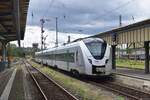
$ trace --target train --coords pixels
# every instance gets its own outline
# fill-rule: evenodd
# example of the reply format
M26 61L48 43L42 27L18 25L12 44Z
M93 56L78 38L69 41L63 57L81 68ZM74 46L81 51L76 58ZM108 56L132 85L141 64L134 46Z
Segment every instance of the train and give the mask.
M35 61L41 63L51 66L55 68L58 68L62 70L70 72L73 74L77 75L82 74L92 76L108 76L112 74L111 52L111 48L109 44L105 43L107 42L102 39L98 38L87 38L79 40L61 46L45 50L38 52L35 53Z

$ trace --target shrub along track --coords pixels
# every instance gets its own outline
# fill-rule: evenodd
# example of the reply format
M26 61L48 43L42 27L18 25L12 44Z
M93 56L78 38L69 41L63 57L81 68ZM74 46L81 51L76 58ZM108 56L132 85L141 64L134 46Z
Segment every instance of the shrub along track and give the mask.
M41 71L34 67L29 64L28 62L24 61L25 64L27 69L35 83L39 89L43 96L43 99L46 100L79 100L76 97L71 94L66 90L62 87L49 77L45 74L41 72Z

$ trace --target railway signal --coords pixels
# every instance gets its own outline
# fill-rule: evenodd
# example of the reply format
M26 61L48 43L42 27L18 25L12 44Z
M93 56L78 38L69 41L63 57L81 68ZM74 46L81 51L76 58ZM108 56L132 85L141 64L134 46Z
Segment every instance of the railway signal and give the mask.
M40 19L41 25L41 50L43 54L43 45L45 49L45 43L44 43L46 39L45 37L44 39L43 33L45 32L44 29L44 23L47 21L51 21L48 19ZM43 59L41 62L41 66L43 66Z

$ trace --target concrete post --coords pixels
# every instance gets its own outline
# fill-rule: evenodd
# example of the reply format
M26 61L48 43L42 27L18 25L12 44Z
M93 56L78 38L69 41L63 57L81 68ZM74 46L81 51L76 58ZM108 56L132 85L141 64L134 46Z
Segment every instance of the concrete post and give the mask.
M2 50L3 48L3 56L2 54L3 60L1 60L5 62L6 60L6 43L3 43L2 48L3 46Z
M150 41L146 41L144 42L145 54L145 73L148 74L149 72L149 59L150 61L149 54L149 43Z
M115 55L116 49L116 45L112 45L111 48L112 46L112 69L114 69L115 71L116 67L116 53Z
M2 60L0 66L1 64L0 69L0 71L3 71L5 69L6 65L6 43L4 42L2 42Z
M8 47L7 52L7 56L8 66L6 67L10 68L10 51L11 53L10 47L10 43L8 43L7 49Z

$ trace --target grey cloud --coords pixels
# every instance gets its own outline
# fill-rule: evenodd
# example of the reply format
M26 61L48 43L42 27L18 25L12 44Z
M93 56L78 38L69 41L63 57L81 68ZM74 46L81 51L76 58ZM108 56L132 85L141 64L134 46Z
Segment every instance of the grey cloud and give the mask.
M142 16L146 16L145 14L142 15L138 12L143 10L139 7L139 4L135 1L137 0L102 0L53 0L51 7L47 7L51 5L50 4L51 0L43 0L41 3L41 0L31 0L29 10L28 16L28 20L27 24L30 25L40 25L40 20L42 17L51 19L51 21L45 23L45 27L49 29L55 29L55 20L51 17L59 17L58 22L59 27L59 31L73 32L77 32L77 30L83 30L83 33L90 34L91 34L107 30L111 29L113 27L117 27L119 22L118 21L118 17L121 13L123 17L123 20L128 21L132 19L131 16L139 17ZM129 4L125 5L122 4L127 4L125 3L129 1L131 1ZM33 12L34 17L32 19L31 13ZM89 27L89 25L92 26L92 25L95 27ZM114 9L117 7L119 7L118 9ZM148 14L146 15L149 16ZM65 15L65 19L64 17ZM101 24L102 22L102 26Z

